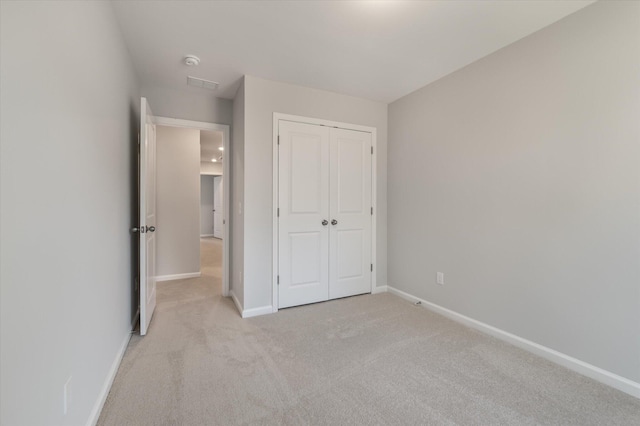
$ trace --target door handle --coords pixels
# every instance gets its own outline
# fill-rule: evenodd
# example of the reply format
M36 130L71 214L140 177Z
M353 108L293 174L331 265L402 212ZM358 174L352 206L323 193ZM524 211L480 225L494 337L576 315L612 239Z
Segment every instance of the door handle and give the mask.
M141 230L137 227L134 227L130 229L130 232L133 233L137 233Z
M153 226L149 226L151 227L147 227L147 231L150 232L155 232L156 228Z
M335 219L334 218L331 222L331 224L335 226L336 225L338 224L338 221Z
M329 222L325 219L323 220L321 221L323 222L321 222L323 226L327 226Z

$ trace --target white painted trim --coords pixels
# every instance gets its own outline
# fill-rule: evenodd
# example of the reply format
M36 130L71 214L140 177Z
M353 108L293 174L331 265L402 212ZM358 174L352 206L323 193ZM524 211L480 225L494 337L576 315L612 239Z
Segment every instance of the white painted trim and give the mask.
M278 299L278 288L277 279L279 272L279 225L277 211L279 204L279 153L278 142L280 114L274 113L273 117L272 136L272 159L273 163L272 176L273 181L272 192L273 192L272 217L273 224L272 225L272 263L272 312L274 313L278 311L279 304Z
M95 426L99 419L103 407L105 403L118 370L132 335L131 331L126 334L126 335L119 349L108 373L104 384L96 402L91 412L88 420L86 424L88 426Z
M555 350L536 343L453 311L423 299L414 296L391 286L387 286L388 292L414 303L419 301L426 308L464 325L473 328L497 338L583 375L640 399L640 383L638 383Z
M371 293L376 292L377 258L377 144L377 129L372 127L315 118L279 113L273 113L272 140L273 150L272 154L273 168L273 202L272 217L273 223L272 250L272 312L278 312L278 287L277 282L279 258L278 241L279 230L278 225L277 209L279 204L278 195L279 184L278 177L279 172L278 145L279 121L290 121L301 123L326 126L371 133L371 142L373 150L371 169L372 177L371 189L372 193L371 201L373 209L371 233L371 261L374 266L371 277Z
M229 130L229 125L206 122L179 119L168 117L164 117L156 116L155 124L158 125L172 127L188 128L201 130L218 131L224 132Z
M195 278L199 278L201 276L201 272L193 272L195 273L190 273L178 274L168 275L156 276L156 282L167 281L183 279Z
M267 306L264 306L256 308L246 309L245 308L242 312L242 318L247 318L269 314L273 313L273 307L270 305Z
M373 209L373 213L371 217L371 262L373 266L371 273L371 293L373 294L377 286L377 270L378 266L377 259L377 157L378 153L377 144L377 128L371 128L372 145L373 153L372 152L371 165L371 192L372 190L371 198L371 202Z
M292 121L299 123L317 125L321 125L331 127L336 127L348 130L362 131L368 133L374 133L375 128L373 127L341 122L309 117L286 114L276 112L274 115L274 123L278 120Z
M385 285L385 286L374 287L373 291L372 289L372 294L376 294L388 292L388 286Z
M230 182L231 178L230 167L231 152L230 137L230 125L186 120L167 117L155 117L156 125L214 131L219 131L223 133L223 137L224 157L228 160L222 162L223 166L223 200L223 263L222 268L223 272L222 283L223 286L222 293L224 297L229 296L229 292L230 284L229 280L230 274L230 249L229 230L231 226L230 205L230 193L231 187Z
M214 237L214 234L200 234L200 237L203 238L210 237Z
M237 309L239 314L242 316L242 313L244 309L242 305L235 294L232 288L230 291L230 296L232 299Z

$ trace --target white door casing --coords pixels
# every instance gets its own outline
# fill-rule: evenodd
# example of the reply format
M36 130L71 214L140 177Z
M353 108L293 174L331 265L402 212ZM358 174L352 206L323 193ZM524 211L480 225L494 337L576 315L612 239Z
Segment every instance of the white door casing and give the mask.
M279 216L279 295L278 306L282 308L327 300L329 292L328 284L329 214L329 170L327 166L329 159L329 128L282 121L280 125L279 184L280 207Z
M155 237L156 215L156 133L155 120L146 98L142 97L141 103L140 144L139 190L140 230L140 293L139 297L140 303L140 334L144 335L147 333L156 304L156 241Z
M215 176L213 179L213 197L214 201L213 208L213 236L216 238L223 238L223 176Z
M276 123L279 141L277 149L278 165L276 186L277 226L276 258L277 302L277 307L282 308L372 292L372 219L373 215L372 182L372 132L352 130L279 119Z

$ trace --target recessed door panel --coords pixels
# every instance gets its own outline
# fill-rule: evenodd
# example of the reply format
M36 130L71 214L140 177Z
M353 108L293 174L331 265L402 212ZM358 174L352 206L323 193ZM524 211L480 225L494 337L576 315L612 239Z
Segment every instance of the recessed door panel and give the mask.
M321 180L323 176L322 167L327 167L322 162L322 144L326 142L321 135L298 132L292 132L289 136L290 150L289 157L290 171L290 177L289 181L290 187L290 213L320 213L322 202L322 184Z
M313 285L320 284L322 278L321 269L323 266L321 262L322 237L320 232L309 232L305 233L290 233L289 237L291 277L291 287L306 285Z
M360 228L353 230L342 230L336 232L337 240L336 248L337 250L337 278L340 280L351 278L361 278L363 275L363 232Z
M362 214L364 207L364 194L365 186L363 183L366 165L364 164L365 158L366 141L361 138L347 138L343 137L336 140L337 154L339 165L336 169L338 173L338 188L340 188L337 210L340 213L351 213ZM366 156L370 162L370 154Z

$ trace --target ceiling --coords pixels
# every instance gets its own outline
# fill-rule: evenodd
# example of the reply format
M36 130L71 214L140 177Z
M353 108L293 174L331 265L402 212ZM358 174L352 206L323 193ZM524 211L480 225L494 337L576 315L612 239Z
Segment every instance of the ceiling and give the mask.
M216 131L206 131L202 130L200 133L200 142L201 162L210 162L212 158L214 158L221 162L220 158L224 153L218 149L223 146L223 136L222 132Z
M241 78L244 74L386 102L391 102L536 31L594 2L592 1L564 0L378 1L263 1L115 0L115 10L142 84L191 91L205 90L185 86L187 75L220 82L219 88L211 93L218 97L233 99ZM185 54L196 54L202 61L198 67L188 67L181 62Z

